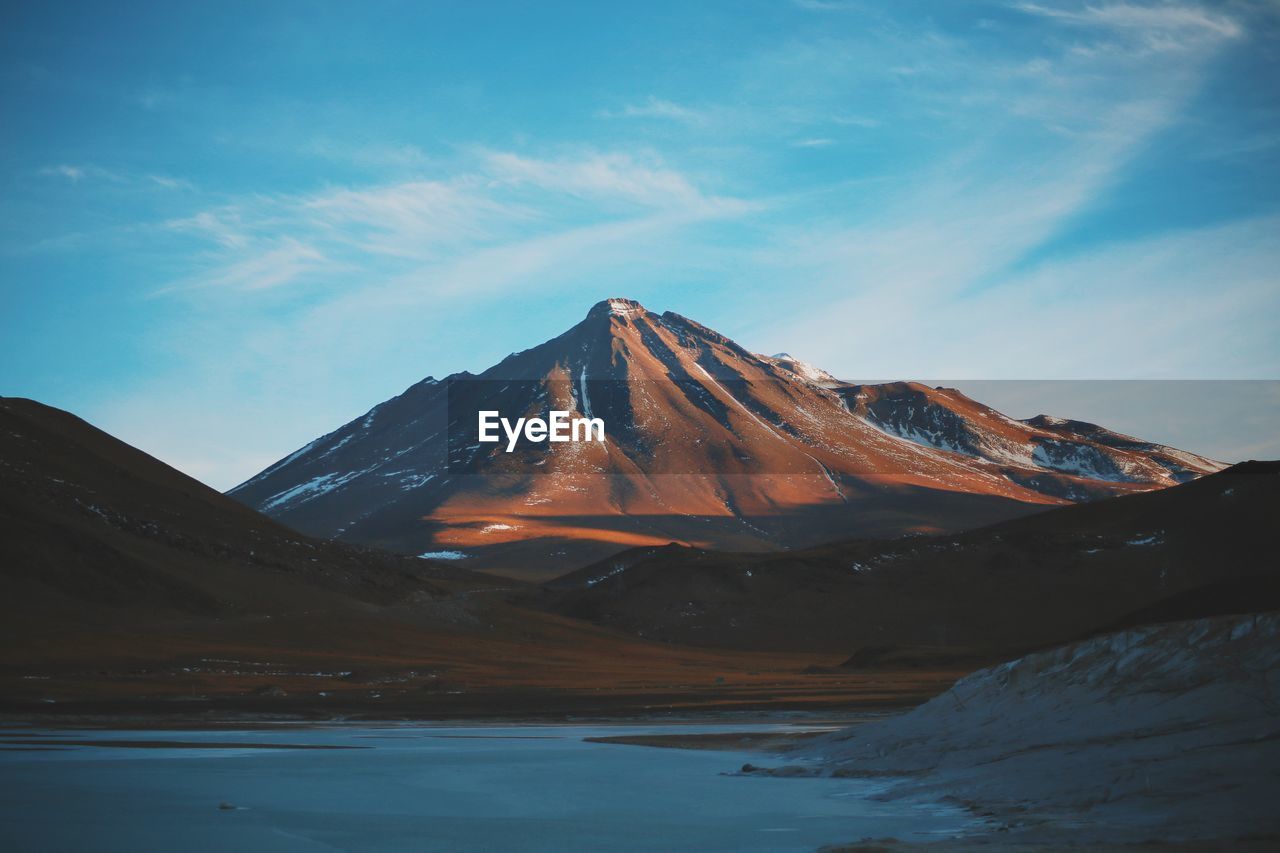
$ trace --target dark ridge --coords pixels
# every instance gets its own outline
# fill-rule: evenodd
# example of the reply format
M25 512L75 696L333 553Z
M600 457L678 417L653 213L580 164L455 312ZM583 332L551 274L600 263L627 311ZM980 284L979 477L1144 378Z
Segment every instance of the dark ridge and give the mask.
M1181 592L1133 612L1105 627L1096 633L1108 633L1150 624L1184 621L1217 616L1240 615L1280 610L1280 575L1259 575L1250 577L1220 582Z
M733 340L695 321L674 312L667 311L661 315L662 319L673 325L680 327L686 334L722 345L736 354L753 362L760 361L756 355L747 351Z
M1234 464L1225 469L1210 476L1215 477L1220 477L1227 474L1254 474L1273 475L1280 474L1280 461L1264 460L1250 460Z
M543 589L540 604L561 613L641 633L645 638L726 648L787 647L817 652L856 652L850 667L945 665L1006 659L1046 646L1138 624L1280 609L1280 572L1274 559L1280 490L1274 479L1256 475L1280 473L1280 463L1253 461L1182 485L1052 510L955 535L879 541L865 539L779 553L663 549L628 553L624 561L594 565Z
M706 412L725 428L731 430L727 406L709 392L699 379L693 376L685 369L678 356L660 337L648 322L637 324L644 343L667 370L667 376L686 399L694 406Z

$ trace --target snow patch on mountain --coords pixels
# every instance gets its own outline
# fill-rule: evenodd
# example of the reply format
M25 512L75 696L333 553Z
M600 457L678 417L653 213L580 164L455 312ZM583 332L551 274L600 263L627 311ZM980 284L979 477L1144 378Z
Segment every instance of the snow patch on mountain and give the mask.
M1088 445L1051 439L1043 439L1033 447L1032 461L1040 467L1087 478L1115 482L1129 479L1111 458L1096 447Z
M628 299L612 298L607 301L608 311L611 316L624 317L629 317L641 314L646 313L645 309L639 303Z
M318 475L303 483L273 495L263 503L261 510L265 512L275 509L301 504L332 491L366 473L371 469L343 473L329 473Z
M396 472L382 475L385 477L394 477L399 475L398 483L401 491L409 491L420 488L430 482L435 478L436 474L427 474Z
M785 352L779 352L765 359L791 372L810 382L820 385L838 384L839 380L830 373L807 362L801 360Z
M586 586L591 587L595 586L602 582L623 572L627 569L627 565L623 563L617 563L611 570L604 574L587 580Z
M259 482L280 470L314 450L328 435L315 439L259 473L250 479L229 490L228 494L232 494L250 485Z
M357 434L353 432L345 436L336 443L324 451L318 458L326 458L349 443Z
M592 417L590 400L588 395L587 386L587 368L585 363L580 370L579 379L579 399L577 402L579 412L585 417L590 418Z

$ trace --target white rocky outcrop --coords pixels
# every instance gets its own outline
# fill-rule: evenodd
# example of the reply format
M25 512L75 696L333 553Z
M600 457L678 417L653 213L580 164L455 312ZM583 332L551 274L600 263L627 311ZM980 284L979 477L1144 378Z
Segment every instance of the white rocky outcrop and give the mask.
M904 775L883 794L891 798L954 798L991 817L994 827L1035 841L1058 840L1075 843L1238 838L1280 833L1280 696L1280 614L1272 613L1150 626L1089 639L973 673L933 700L901 716L847 729L804 745L797 756L835 775L865 776Z

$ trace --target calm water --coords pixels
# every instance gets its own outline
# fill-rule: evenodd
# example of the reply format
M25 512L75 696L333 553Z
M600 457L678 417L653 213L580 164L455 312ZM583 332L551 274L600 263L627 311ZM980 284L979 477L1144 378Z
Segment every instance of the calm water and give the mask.
M284 727L270 731L134 732L7 731L0 757L0 848L7 851L166 850L199 851L748 850L812 850L819 845L875 837L918 838L952 834L969 823L963 813L945 808L868 801L877 785L861 780L756 778L720 775L747 762L777 764L777 758L744 752L674 750L584 743L582 737L663 732L765 731L770 726L750 726ZM368 747L338 750L141 748L83 746L18 752L14 738L174 741L209 743L318 744ZM238 808L221 811L223 801Z

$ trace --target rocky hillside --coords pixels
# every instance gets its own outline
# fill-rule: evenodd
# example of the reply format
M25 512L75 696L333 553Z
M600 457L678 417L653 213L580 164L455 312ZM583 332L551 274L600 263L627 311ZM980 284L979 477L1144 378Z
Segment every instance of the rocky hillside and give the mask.
M1238 612L1280 604L1280 565L1272 558L1278 544L1274 519L1280 516L1280 463L1248 463L1167 489L1064 507L960 534L852 541L783 553L734 553L673 546L628 551L547 584L539 596L542 605L557 612L671 642L742 648L783 648L846 652L858 668L998 660L1124 624Z
M1280 836L1280 815L1274 807L1280 791L1280 615L1270 613L1160 625L1121 632L1040 653L973 673L949 690L907 714L845 730L804 745L797 754L808 767L836 775L901 777L884 795L890 799L956 799L986 816L1003 841L1074 843L1257 839Z

